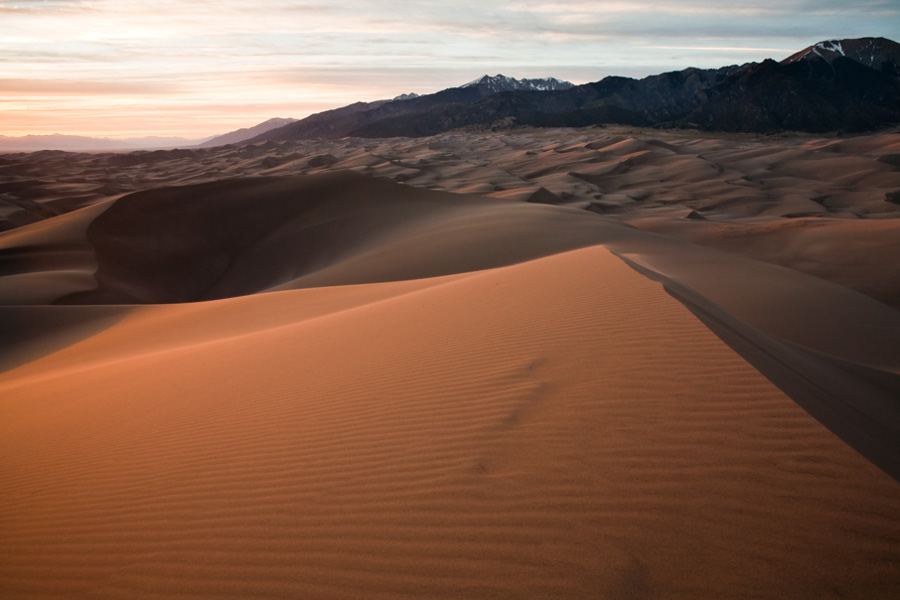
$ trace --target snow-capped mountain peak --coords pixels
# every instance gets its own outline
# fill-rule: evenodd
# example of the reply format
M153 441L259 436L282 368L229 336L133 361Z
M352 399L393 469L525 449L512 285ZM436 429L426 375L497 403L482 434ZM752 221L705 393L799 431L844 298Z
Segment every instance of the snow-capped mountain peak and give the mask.
M824 59L830 62L836 55L846 56L841 40L829 40L817 43L792 56L785 61L791 63L810 57L813 55Z
M493 93L522 90L535 91L541 91L562 90L574 87L572 83L553 78L519 79L505 76L501 74L493 76L485 75L462 86L463 88L470 87L479 87Z
M789 57L782 62L786 65L803 61L812 61L823 60L830 64L839 57L848 58L875 70L883 70L886 64L889 69L895 68L900 62L900 44L883 38L862 38L858 39L831 40L819 42Z
M847 56L843 49L841 41L836 40L827 41L818 43L813 47L813 51L821 55L820 51L835 53L838 53L843 56Z

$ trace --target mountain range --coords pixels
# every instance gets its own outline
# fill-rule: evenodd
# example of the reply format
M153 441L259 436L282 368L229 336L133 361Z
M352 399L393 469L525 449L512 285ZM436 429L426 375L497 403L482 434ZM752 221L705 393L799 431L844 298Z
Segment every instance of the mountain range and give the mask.
M322 112L253 138L249 142L273 140L278 141L315 138L336 138L349 136L372 137L388 137L409 133L393 133L407 116L425 116L442 112L477 105L482 101L499 94L522 93L547 93L575 89L573 84L553 78L535 79L516 79L498 74L492 77L487 75L464 85L425 95L405 94L391 100L381 100L373 102L359 102L340 108ZM438 127L440 131L453 128L454 122L449 122Z
M150 137L119 140L61 135L0 136L0 152L25 152L44 149L73 150L120 150L158 148L216 147L222 145L321 138L362 137L421 137L459 128L495 129L519 126L568 127L614 124L661 128L692 128L715 131L764 133L787 130L811 132L859 132L879 129L900 123L900 44L883 37L822 41L779 61L772 60L710 69L689 68L638 79L614 76L580 86L554 78L518 79L502 75L484 76L463 85L428 94L405 93L388 100L361 102L311 115L303 119L273 118L259 124L207 139Z
M493 128L515 126L585 126L611 123L662 128L689 128L736 132L766 132L789 130L812 132L855 132L878 129L900 122L900 44L884 38L822 41L779 62L774 60L710 69L690 68L639 79L611 76L595 82L577 86L556 80L517 80L500 75L483 77L466 85L422 96L370 103L361 102L316 114L252 138L248 142L281 141L312 138L426 136L461 127Z
M58 134L58 133L47 135L29 135L17 137L7 136L0 136L0 152L28 152L40 150L99 151L116 150L131 150L153 148L166 148L192 146L204 141L207 138L195 139L189 139L181 137L165 137L155 136L136 138L118 139Z
M0 136L0 152L27 152L44 150L94 151L165 149L180 148L205 148L240 143L274 128L281 127L297 120L290 118L273 118L252 127L240 129L211 138L190 139L181 137L163 137L155 136L136 138L117 139L58 134L44 135L30 135L18 137Z

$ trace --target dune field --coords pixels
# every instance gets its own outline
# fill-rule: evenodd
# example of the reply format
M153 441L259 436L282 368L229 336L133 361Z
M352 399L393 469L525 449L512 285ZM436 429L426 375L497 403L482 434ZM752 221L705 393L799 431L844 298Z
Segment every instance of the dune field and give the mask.
M43 152L0 156L0 598L305 598L890 599L900 595L900 182L900 133L854 137L756 136L593 128L454 132L424 139L349 139L118 154Z

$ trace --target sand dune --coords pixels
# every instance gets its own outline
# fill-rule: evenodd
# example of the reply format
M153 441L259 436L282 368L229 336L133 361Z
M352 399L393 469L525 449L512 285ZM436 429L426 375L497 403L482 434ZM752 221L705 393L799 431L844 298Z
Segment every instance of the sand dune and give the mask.
M504 268L419 282L276 293L195 305L131 309L119 323L61 351L7 373L3 380L6 490L3 581L11 596L85 594L139 597L283 595L328 597L523 596L583 597L587 594L694 596L819 597L835 589L850 595L887 597L897 576L897 484L868 465L729 350L658 287L597 247ZM336 290L337 306L322 314L322 304Z
M121 155L105 186L143 171L138 193L88 201L83 208L0 233L0 564L3 598L828 598L895 598L900 580L900 311L890 249L896 248L895 205L883 199L900 183L889 158L900 146L896 134L849 141L659 138L592 131L471 135L456 133L423 140L309 142L307 147L225 148L184 155L176 168L163 153ZM63 157L88 177L115 155ZM56 153L14 159L21 173L30 162L62 161Z
M312 140L294 143L267 143L254 146L112 154L80 154L48 151L30 154L0 155L0 215L4 228L12 228L125 193L164 186L208 182L237 177L300 175L347 170L400 181L412 186L444 191L467 191L493 195L546 189L568 203L585 205L596 200L626 212L663 211L675 205L688 207L718 219L764 215L772 217L799 214L864 217L898 216L900 205L885 198L900 188L896 157L900 154L900 133L844 138L730 135L717 137L616 128L580 130L520 130L492 133L451 132L430 138Z

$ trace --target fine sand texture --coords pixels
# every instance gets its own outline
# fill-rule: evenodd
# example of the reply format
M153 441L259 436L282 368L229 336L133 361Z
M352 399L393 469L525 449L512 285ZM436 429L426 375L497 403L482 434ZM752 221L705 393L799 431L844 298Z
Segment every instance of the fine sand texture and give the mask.
M900 594L900 301L896 261L899 135L889 134L848 139L699 137L589 130L459 132L422 140L345 140L188 151L180 155L39 153L3 157L7 227L0 242L0 598L591 598L892 599ZM77 171L85 181L70 189L60 186Z

